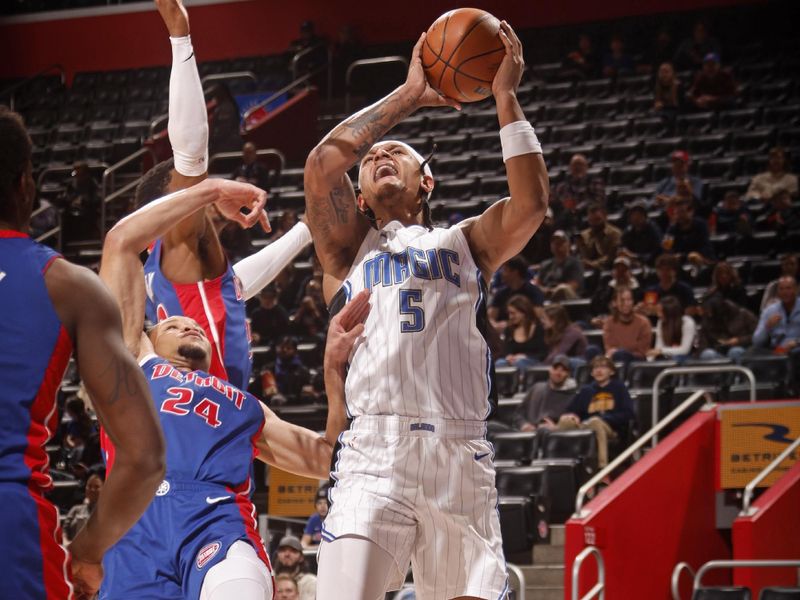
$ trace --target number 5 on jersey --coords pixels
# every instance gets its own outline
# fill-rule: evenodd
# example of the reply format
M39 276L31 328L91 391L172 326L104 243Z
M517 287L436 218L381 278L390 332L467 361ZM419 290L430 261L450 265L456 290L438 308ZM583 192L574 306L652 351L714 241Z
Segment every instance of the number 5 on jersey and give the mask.
M400 327L401 333L419 332L423 330L425 325L425 317L423 309L421 305L422 301L422 290L418 289L407 289L399 291L399 311L401 316Z

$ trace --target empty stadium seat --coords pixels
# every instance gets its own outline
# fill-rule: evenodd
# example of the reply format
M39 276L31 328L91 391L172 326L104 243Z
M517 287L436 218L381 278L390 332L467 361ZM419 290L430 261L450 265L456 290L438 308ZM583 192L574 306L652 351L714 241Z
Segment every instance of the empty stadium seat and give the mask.
M628 368L627 379L629 387L639 389L652 389L655 380L659 373L665 369L679 366L677 362L670 360L658 360L654 361L634 361L629 364Z
M681 149L685 147L685 141L683 137L670 137L658 139L645 140L643 146L643 156L652 159L659 159L663 160L665 164L669 164L669 156L675 149Z
M652 93L654 86L651 75L641 75L639 76L621 77L617 80L615 88L616 93L622 95L642 95Z
M517 390L519 382L519 371L514 367L497 367L495 371L495 384L497 387L497 392L499 396L504 397L512 396Z
M770 586L762 589L759 595L759 600L800 600L800 587L784 587Z
M496 486L500 497L511 496L536 497L541 497L546 495L545 484L545 467L537 467L528 466L524 467L519 467L501 468L497 469L496 482Z
M638 159L641 154L642 144L638 141L624 141L626 142L609 143L603 144L600 153L600 159L605 162L618 163L632 163Z
M682 135L697 135L709 132L714 127L715 115L711 112L698 113L679 115L676 120L676 131Z
M704 179L729 179L735 177L737 173L737 169L739 165L739 159L736 157L722 157L720 158L704 159L703 161L696 163L697 167L697 172L700 177Z
M719 112L717 118L717 127L721 130L740 131L752 129L756 125L760 118L760 112L758 108L742 108L723 111Z
M693 591L692 600L751 600L751 593L749 588L738 586L730 586L726 587L709 587L699 588Z
M539 436L536 431L531 432L518 432L498 434L491 437L491 441L495 450L494 458L496 465L498 461L504 461L512 463L516 466L521 466L529 464L534 457L538 449L537 441Z
M605 121L596 123L592 126L591 135L591 140L597 142L612 142L625 140L629 137L630 131L630 121L625 120L619 121Z
M750 131L742 131L733 133L731 138L730 151L736 154L765 154L774 143L776 135L774 130L770 128L760 128Z
M723 155L728 148L730 137L729 133L718 133L689 137L687 149L693 158L710 157L719 156Z
M646 164L638 164L628 165L611 168L609 172L608 184L612 186L640 186L649 181L651 169L651 165ZM619 202L619 197L617 197L618 202L624 204L624 202Z
M549 366L545 365L536 365L538 366L527 367L521 374L521 388L526 391L533 387L534 384L540 381L548 381L549 377Z
M583 117L584 121L601 122L611 121L621 110L624 105L623 99L616 97L603 99L586 101L583 107Z
M567 431L550 431L539 443L539 459L554 459L561 458L578 460L587 472L595 472L597 465L597 444L594 432L589 430L571 430Z
M500 496L497 505L504 553L508 555L521 552L529 551L535 542L537 529L535 514L535 500L526 496ZM544 530L547 531L546 524Z

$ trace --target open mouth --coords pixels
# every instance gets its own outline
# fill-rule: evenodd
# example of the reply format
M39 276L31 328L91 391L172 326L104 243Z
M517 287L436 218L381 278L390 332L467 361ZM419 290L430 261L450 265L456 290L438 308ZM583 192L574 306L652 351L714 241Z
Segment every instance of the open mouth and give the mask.
M378 181L380 179L384 177L393 176L397 176L398 172L396 168L393 164L389 163L385 163L380 165L375 169L374 176L374 181Z

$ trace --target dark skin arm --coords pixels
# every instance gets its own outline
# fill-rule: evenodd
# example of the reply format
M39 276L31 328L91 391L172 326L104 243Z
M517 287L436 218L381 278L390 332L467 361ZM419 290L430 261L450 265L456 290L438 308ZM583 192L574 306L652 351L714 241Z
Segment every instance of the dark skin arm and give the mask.
M93 402L99 420L114 444L116 452L114 468L109 475L95 510L86 525L77 535L71 545L73 576L78 597L92 597L97 591L102 578L101 560L105 551L120 539L139 518L148 506L164 474L164 441L145 378L123 341L119 311L114 300L98 278L88 270L57 259L49 269L45 278L48 291L61 321L65 326L74 344L80 375Z

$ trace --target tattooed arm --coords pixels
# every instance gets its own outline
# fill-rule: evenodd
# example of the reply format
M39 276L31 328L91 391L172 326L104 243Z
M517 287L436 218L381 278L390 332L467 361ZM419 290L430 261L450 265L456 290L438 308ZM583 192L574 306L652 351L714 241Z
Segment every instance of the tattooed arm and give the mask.
M306 161L304 179L306 198L306 218L312 233L316 251L325 273L324 291L327 301L335 294L350 265L369 226L368 222L356 209L355 192L346 171L359 163L373 145L398 123L418 109L425 106L459 106L454 101L441 96L428 85L422 67L420 54L424 38L424 33L415 45L406 82L381 100L348 118L331 131L311 152Z
M123 342L120 314L116 303L100 280L87 269L73 265L63 260L56 260L48 270L45 279L48 291L61 321L74 344L79 372L92 401L99 420L115 445L116 455L114 467L104 485L102 494L87 524L77 535L71 545L73 577L78 598L95 596L102 577L101 561L105 551L122 537L147 508L164 473L164 443L149 390L143 374Z

